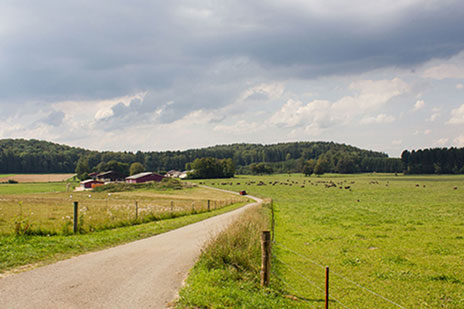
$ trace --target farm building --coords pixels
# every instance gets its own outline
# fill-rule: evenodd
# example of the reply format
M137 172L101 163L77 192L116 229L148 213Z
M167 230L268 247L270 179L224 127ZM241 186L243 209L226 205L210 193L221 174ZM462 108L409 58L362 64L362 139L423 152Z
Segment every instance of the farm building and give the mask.
M96 177L97 180L105 182L124 181L124 176L117 172L113 171L107 171L105 172L99 173Z
M150 172L144 172L142 173L136 174L125 178L127 183L142 183L150 181L157 181L157 182L161 181L164 177L164 176L154 173Z
M84 189L90 189L94 188L98 186L104 185L104 183L103 181L99 181L94 179L89 179L80 182L80 187Z
M165 175L165 177L176 178L178 178L182 173L182 172L174 170L172 170L168 171Z
M181 173L178 178L182 179L186 179L188 177L188 173L193 171L184 171L182 172Z

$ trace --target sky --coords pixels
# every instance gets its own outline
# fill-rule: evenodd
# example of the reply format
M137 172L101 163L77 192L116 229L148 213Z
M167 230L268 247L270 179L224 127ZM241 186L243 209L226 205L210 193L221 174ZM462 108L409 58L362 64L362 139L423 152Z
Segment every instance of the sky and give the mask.
M50 1L5 0L0 3L0 138L40 139L94 150L137 151L181 150L229 143L257 143L266 144L297 141L332 141L387 153L398 158L403 150L436 147L464 147L464 0L356 0L346 1L330 0L204 1L108 0Z

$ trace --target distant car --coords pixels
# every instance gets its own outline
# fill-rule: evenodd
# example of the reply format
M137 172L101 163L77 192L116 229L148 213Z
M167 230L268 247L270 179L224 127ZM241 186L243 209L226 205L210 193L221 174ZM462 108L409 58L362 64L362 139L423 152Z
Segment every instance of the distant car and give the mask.
M241 195L247 195L246 191L244 190L243 190L238 193Z

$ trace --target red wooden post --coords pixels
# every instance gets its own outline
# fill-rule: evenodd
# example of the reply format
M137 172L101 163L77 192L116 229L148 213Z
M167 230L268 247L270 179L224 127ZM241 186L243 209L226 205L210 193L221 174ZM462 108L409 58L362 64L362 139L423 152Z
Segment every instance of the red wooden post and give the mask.
M329 267L326 267L325 272L326 277L325 288L325 308L328 309L329 307Z

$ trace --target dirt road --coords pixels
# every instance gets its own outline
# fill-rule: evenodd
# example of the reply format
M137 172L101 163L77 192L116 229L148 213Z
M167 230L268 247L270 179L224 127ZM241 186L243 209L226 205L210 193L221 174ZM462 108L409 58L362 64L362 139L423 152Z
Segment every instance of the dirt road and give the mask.
M0 308L164 308L168 302L172 301L198 256L204 244L231 223L246 209L262 201L251 196L256 202L231 212L208 219L170 232L101 251L83 255L30 271L0 279Z

